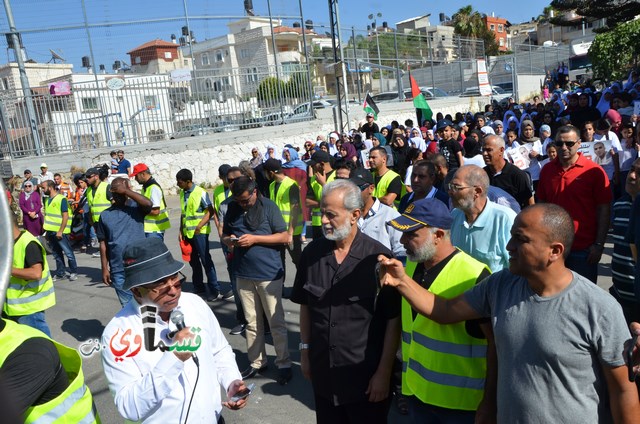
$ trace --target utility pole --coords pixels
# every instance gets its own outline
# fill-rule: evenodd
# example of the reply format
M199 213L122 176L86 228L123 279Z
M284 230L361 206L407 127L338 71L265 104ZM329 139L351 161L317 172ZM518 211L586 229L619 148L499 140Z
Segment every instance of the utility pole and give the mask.
M328 0L329 6L332 43L334 58L334 64L336 75L336 86L337 104L339 111L338 123L340 131L348 130L348 126L350 125L349 118L348 97L345 70L344 61L344 54L340 30L339 15L338 0Z
M39 156L43 153L37 126L36 113L33 104L33 100L22 54L22 47L21 40L16 29L11 7L10 0L3 0L7 17L9 28L9 32L19 71L20 79L23 95L25 99L30 127L34 143L35 154ZM8 128L5 128L6 133L8 134ZM12 143L9 138L7 143Z

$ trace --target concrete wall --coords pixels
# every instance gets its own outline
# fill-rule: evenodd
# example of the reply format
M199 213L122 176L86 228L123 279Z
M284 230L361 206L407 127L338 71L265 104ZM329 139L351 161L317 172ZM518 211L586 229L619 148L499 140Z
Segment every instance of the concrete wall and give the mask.
M332 109L320 109L318 113L318 119L309 122L258 128L198 137L193 137L134 145L122 146L126 157L133 165L142 162L148 165L154 176L166 192L174 194L177 190L175 183L175 175L181 168L189 168L194 174L194 182L215 185L219 183L217 168L224 163L236 165L242 160L248 160L251 156L251 148L258 147L261 152L266 152L267 144L273 144L279 151L287 143L301 148L307 139L315 140L318 135L326 135L334 130ZM109 152L113 148L103 148L69 154L15 159L11 161L12 172L21 176L24 169L28 168L37 173L40 162L46 162L50 171L69 175L71 166L77 166L85 169L93 165L110 162ZM488 100L483 98L454 98L430 101L430 105L435 113L440 112L453 115L457 112L476 111L480 110ZM411 102L380 103L379 125L386 125L394 119L402 123L407 119L417 119ZM364 121L364 114L360 105L351 105L351 128L357 128L359 123Z
M542 74L537 75L519 75L518 78L517 88L518 90L518 98L520 102L523 102L532 99L536 95L542 97L541 88L541 82L543 82L546 76Z

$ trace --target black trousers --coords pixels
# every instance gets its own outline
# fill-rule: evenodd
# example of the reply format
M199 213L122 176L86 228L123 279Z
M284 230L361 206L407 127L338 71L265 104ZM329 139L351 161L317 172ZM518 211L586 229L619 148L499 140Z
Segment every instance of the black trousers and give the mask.
M320 396L314 395L316 407L316 418L318 424L359 424L363 423L372 424L386 424L391 400L390 396L383 401L374 403L366 401L336 406L330 400Z

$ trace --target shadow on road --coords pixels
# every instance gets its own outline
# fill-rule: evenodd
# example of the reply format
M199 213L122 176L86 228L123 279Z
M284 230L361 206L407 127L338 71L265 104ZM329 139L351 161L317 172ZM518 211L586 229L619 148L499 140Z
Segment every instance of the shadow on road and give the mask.
M75 318L71 318L63 321L61 328L64 332L70 335L79 341L84 341L95 338L100 339L105 327L99 320L95 319L81 320Z

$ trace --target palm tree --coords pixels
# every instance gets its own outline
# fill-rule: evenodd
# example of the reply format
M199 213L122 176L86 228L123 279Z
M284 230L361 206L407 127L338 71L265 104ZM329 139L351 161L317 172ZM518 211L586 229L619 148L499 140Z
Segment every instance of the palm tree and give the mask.
M459 9L452 17L454 24L454 30L456 34L467 37L480 38L484 32L485 26L482 20L482 16L477 10L476 12L470 4Z

